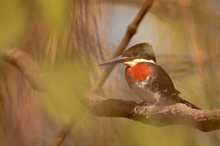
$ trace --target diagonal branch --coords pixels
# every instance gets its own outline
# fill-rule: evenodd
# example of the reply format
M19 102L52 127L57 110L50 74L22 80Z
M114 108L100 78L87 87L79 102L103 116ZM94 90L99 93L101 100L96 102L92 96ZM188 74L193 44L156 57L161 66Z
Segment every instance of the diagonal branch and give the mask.
M185 105L186 104L178 103L173 105L165 106L140 105L132 101L126 101L114 99L106 99L102 97L95 94L87 94L86 97L88 102L88 106L93 113L98 116L113 117L122 117L130 119L152 125L160 127L170 125L174 125L178 124L190 126L205 132L207 132L215 130L220 129L220 109L208 110L201 110L193 109Z
M121 42L113 55L113 57L120 55L126 48L132 37L133 37L137 30L140 23L143 19L145 15L151 7L154 1L155 0L145 0L145 1L142 7L135 18L134 19L130 25L128 25L126 33L123 38ZM108 66L107 66L99 79L92 88L91 91L95 91L102 86L107 78L108 77L115 66L117 64L113 64Z

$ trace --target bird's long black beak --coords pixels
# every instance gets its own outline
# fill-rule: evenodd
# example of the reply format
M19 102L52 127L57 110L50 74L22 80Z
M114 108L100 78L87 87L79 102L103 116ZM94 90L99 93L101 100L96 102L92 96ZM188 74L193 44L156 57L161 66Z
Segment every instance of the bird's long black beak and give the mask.
M120 63L130 60L130 57L128 57L120 55L121 56L114 57L99 64L99 66L107 65L116 63Z

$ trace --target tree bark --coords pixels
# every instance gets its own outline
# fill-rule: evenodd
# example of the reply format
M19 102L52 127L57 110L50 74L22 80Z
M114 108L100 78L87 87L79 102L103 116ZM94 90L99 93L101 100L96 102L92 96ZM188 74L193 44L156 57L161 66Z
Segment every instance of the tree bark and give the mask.
M86 95L88 106L93 113L98 116L113 117L122 117L130 119L152 125L160 127L170 125L174 125L178 124L190 126L202 131L207 132L215 130L220 129L220 109L208 110L201 110L193 109L184 104L180 103L164 106L146 105L142 104L138 104L132 101L126 101L114 99L106 99L103 97L91 93Z

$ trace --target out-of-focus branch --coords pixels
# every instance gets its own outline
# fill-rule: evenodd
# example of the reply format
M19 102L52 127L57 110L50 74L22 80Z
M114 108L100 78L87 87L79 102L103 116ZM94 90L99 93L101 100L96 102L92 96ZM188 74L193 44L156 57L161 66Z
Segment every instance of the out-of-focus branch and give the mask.
M202 85L207 85L203 87L204 92L207 97L211 95L212 95L212 90L213 90L210 85L209 84L208 86L210 77L209 75L209 71L204 68L203 65L208 59L207 60L207 56L203 47L204 45L199 35L198 29L196 26L195 20L193 16L192 9L191 11L192 5L192 0L187 0L181 1L183 0L178 0L180 14L187 37L189 46L188 45L189 50L193 63L196 66L195 71L197 77L198 75L199 81L200 81Z
M95 94L87 94L86 98L88 99L88 105L90 109L94 114L98 116L115 117L122 117L130 119L152 125L160 127L170 125L174 125L178 124L190 126L205 132L207 132L215 130L220 129L220 109L210 110L199 110L193 109L185 105L186 104L178 103L173 105L165 106L139 105L132 101L126 101L114 99L106 99L102 97Z
M191 4L191 0L187 0L183 1L179 0L180 12L183 24L188 36L188 40L190 44L190 46L189 48L191 52L191 54L193 61L196 65L200 65L203 64L204 60L206 60L206 58L203 51L201 44L201 40L200 42L199 37L197 30L194 18L193 17L192 13L190 9Z
M38 91L43 91L43 90L40 83L41 79L40 70L40 68L37 62L32 59L29 55L22 51L18 49L12 49L4 57L6 61L14 65L19 70L20 70L27 79L33 88ZM70 126L64 126L64 127L59 133L52 143L52 146L60 146L70 131Z
M53 142L52 146L61 146L62 143L65 139L67 135L70 131L70 127L66 126L59 132L59 134L55 140Z
M133 37L137 30L140 23L152 5L154 1L155 0L145 0L145 1L142 7L135 18L134 19L130 25L128 25L126 33L123 38L121 42L116 50L113 55L113 57L120 55L126 48L132 37ZM102 86L109 75L115 66L117 64L114 64L107 66L101 76L92 88L91 91L95 91Z
M29 55L22 51L18 49L11 49L7 54L5 57L6 61L7 61L15 66L22 72L34 89L38 90L42 90L42 88L40 86L40 71L39 66L36 61L33 60Z

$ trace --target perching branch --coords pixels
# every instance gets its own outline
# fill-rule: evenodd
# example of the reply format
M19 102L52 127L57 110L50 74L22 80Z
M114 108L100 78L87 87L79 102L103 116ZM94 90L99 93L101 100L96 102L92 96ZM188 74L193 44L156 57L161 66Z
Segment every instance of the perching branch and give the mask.
M98 116L113 117L122 117L130 119L159 127L163 126L180 124L190 126L205 132L207 132L215 130L220 129L220 109L210 110L201 110L193 109L181 103L176 104L167 106L160 106L144 105L138 104L132 101L127 101L112 99L106 99L100 96L93 94L87 94L86 97L88 100L88 105L90 109L94 114Z
M151 7L154 1L155 0L145 0L145 1L142 7L130 25L128 25L126 33L123 38L115 52L114 51L113 57L120 55L126 48L132 37L133 37L137 30L140 23L143 19L145 15ZM102 86L107 78L108 77L115 66L117 64L111 64L113 65L108 65L105 69L101 76L96 83L92 88L91 91L95 91Z

